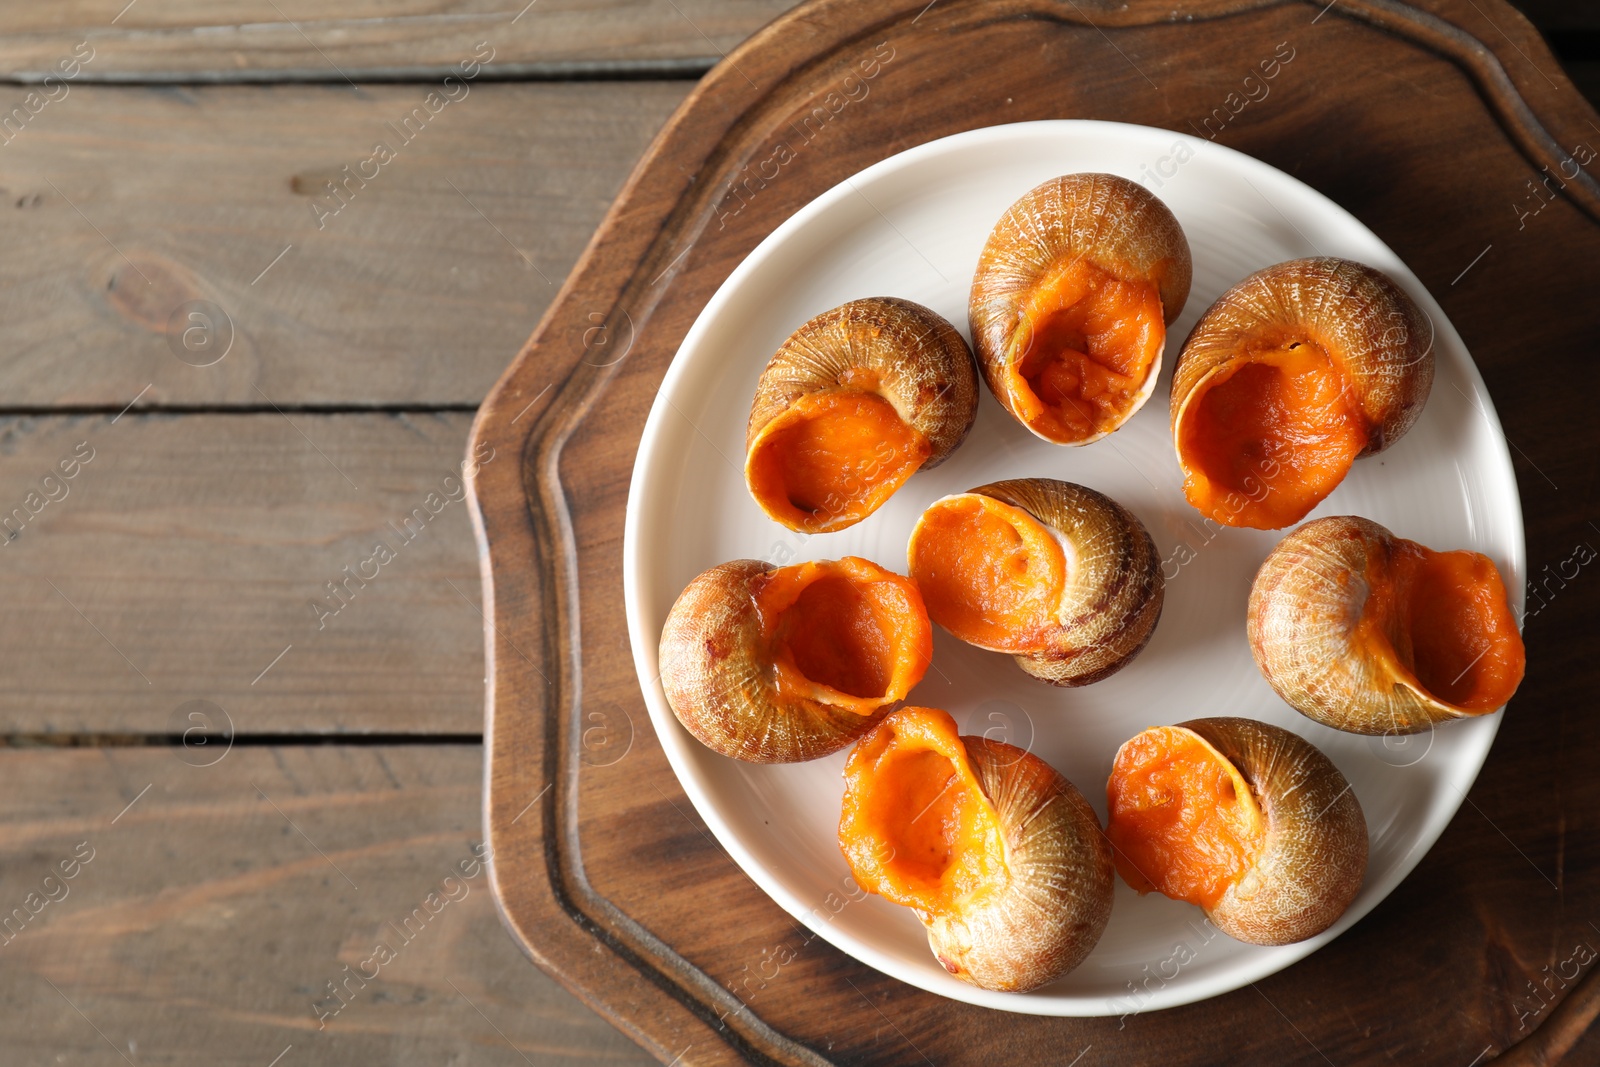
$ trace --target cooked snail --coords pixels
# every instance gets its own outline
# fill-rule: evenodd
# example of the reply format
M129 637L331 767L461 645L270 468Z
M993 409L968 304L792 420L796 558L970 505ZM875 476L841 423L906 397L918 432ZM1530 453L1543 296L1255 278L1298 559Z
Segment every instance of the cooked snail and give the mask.
M969 311L974 348L987 383L1001 405L1037 436L1057 444L1080 445L1095 441L1118 428L1140 408L1152 392L1159 373L1167 326L1177 318L1188 296L1192 270L1190 249L1180 225L1165 204L1142 186L1113 174L1070 174L1043 183L1014 203L997 223L982 252L971 289Z
M1220 297L1203 315L1184 344L1174 371L1171 398L1173 436L1188 500L1205 515L1226 526L1278 529L1298 522L1340 483L1357 457L1379 453L1401 438L1421 414L1434 374L1432 324L1405 292L1378 270L1347 260L1324 257L1284 262L1252 274Z
M917 470L936 467L960 444L975 420L978 386L971 353L958 331L936 313L911 301L886 297L854 300L811 319L792 334L767 365L758 382L748 422L745 476L752 495L769 517L799 532L820 533L843 529L872 514Z
M1108 921L1114 890L1111 853L1092 808L1073 785L1041 759L1014 746L958 734L954 720L943 710L907 706L890 714L862 738L850 754L844 772L846 787L839 833L842 850L860 887L914 910L927 929L931 949L948 972L964 981L991 990L1026 991L1053 981L1076 967L1096 944Z
M963 641L993 651L1011 654L1026 672L1059 686L1081 686L1107 677L1128 663L1147 644L1161 613L1164 588L1159 558L1148 532L1136 516L1106 496L1086 487L1051 479L1031 478L997 482L938 500L925 511L913 531L908 549L910 574L923 595L930 618Z
M1362 810L1345 777L1313 744L1282 728L1244 718L1209 718L1144 731L1120 747L1108 784L1108 834L1122 879L1142 894L1153 891L1200 906L1219 929L1242 942L1281 946L1321 933L1342 915L1361 886L1368 858L1368 837Z
M1366 734L1408 734L1449 720L1492 712L1509 701L1524 675L1525 652L1501 575L1489 558L1471 551L1435 551L1395 535L1378 524L1359 517L1335 516L1309 522L1283 539L1263 563L1253 583L1248 610L1248 638L1259 669L1284 700L1310 718L1336 729Z
M843 748L866 731L923 677L931 658L931 627L915 584L864 559L847 557L835 562L808 562L778 569L760 561L740 560L716 566L696 577L674 603L662 633L659 654L662 686L679 721L700 741L723 755L758 763L796 762L820 757Z

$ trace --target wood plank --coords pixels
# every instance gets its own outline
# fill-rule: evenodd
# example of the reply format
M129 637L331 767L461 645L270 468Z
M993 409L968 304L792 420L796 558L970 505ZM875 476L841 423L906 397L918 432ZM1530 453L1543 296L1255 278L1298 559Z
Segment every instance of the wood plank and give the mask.
M0 932L0 998L8 1009L7 1064L244 1064L289 1067L355 1064L643 1064L648 1057L525 959L500 925L480 863L481 748L477 745L238 747L211 765L186 749L0 750L0 914L10 921ZM328 989L349 981L337 998Z
M197 698L219 703L240 733L371 731L476 734L482 728L483 656L478 572L460 475L470 416L465 413L313 415L248 414L0 418L0 529L16 535L0 543L0 648L0 732L166 733L178 705ZM394 556L386 562L374 549L381 541Z
M0 77L41 79L85 40L93 47L93 59L77 75L84 80L126 79L259 80L441 76L485 41L491 42L502 71L558 73L600 64L665 62L703 69L790 5L794 0L573 0L497 0L404 0L398 3L354 0L329 5L309 0L238 0L222 9L198 0L129 4L125 0L72 0L46 5L9 5L0 15Z
M639 154L689 88L684 82L463 85L430 116L424 86L308 86L139 89L76 86L0 143L0 241L18 253L0 259L0 317L7 325L0 369L0 408L95 405L117 410L150 384L141 404L473 404L486 392L555 293ZM0 114L30 90L0 92ZM379 141L396 154L388 163L373 162ZM230 321L233 340L220 362L201 367L225 345Z

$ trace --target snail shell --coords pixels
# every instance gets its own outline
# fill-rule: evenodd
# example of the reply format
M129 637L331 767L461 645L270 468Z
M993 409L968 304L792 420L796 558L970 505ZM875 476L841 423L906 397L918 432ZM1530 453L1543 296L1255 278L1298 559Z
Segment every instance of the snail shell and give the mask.
M1073 785L1040 758L1014 746L973 736L958 737L954 719L939 709L908 707L893 712L857 743L845 765L846 789L840 825L840 844L859 886L914 909L926 927L931 949L947 971L963 981L991 990L1026 991L1051 982L1075 968L1096 945L1109 919L1114 891L1112 855L1093 809Z
M725 756L757 763L797 762L821 757L843 748L878 721L888 706L903 698L921 678L932 658L931 629L917 588L910 581L854 556L834 562L803 563L779 569L758 560L740 560L718 565L696 577L674 603L662 633L659 654L662 687L678 720L701 742Z
M794 332L770 360L758 382L747 427L746 480L753 497L770 517L797 532L820 533L847 528L873 512L916 471L937 466L963 441L975 418L978 393L971 352L956 328L932 311L906 299L882 297L854 300L814 317Z
M1142 893L1154 890L1202 905L1214 925L1237 940L1260 945L1282 945L1313 937L1336 922L1361 888L1368 859L1368 835L1362 810L1345 777L1319 749L1296 734L1276 726L1244 718L1208 718L1145 731L1119 748L1108 787L1109 835L1123 879Z
M986 381L1000 404L1039 438L1061 444L1082 446L1117 429L1146 402L1159 375L1167 326L1178 317L1189 293L1192 270L1190 249L1180 225L1165 204L1139 184L1114 175L1085 173L1057 177L1036 187L1011 206L996 225L982 251L970 294L969 313L974 347Z
M1226 292L1205 312L1186 340L1174 371L1171 405L1174 444L1185 475L1185 495L1196 508L1223 525L1276 529L1297 523L1338 485L1355 458L1380 452L1401 438L1419 416L1430 391L1434 370L1432 323L1404 291L1380 271L1349 260L1323 257L1287 261L1254 273Z
M922 592L930 617L959 639L988 650L1012 654L1024 671L1061 687L1097 682L1125 666L1149 641L1162 611L1164 588L1159 557L1148 531L1136 516L1105 495L1081 485L1051 479L1029 478L997 482L936 501L921 516L908 545L909 571Z
M1492 712L1510 700L1524 673L1525 652L1500 574L1488 557L1468 551L1438 552L1394 535L1381 525L1357 516L1332 516L1309 522L1284 538L1263 563L1253 583L1248 610L1248 637L1260 672L1285 701L1310 718L1336 729L1365 734L1409 734L1449 720Z

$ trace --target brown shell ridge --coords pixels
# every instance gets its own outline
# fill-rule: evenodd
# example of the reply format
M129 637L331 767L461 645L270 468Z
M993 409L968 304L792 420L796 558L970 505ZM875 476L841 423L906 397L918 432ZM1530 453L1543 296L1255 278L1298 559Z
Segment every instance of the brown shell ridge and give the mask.
M1443 723L1477 714L1430 695L1398 662L1359 643L1354 635L1368 597L1367 570L1374 559L1389 560L1400 540L1381 525L1357 516L1328 516L1305 524L1283 539L1263 563L1253 583L1248 607L1247 632L1257 667L1280 697L1303 714L1330 727L1350 732L1386 736L1421 732Z
M981 787L1004 826L1008 881L1004 886L991 888L974 906L928 917L928 937L935 954L958 963L967 972L961 976L986 988L1024 991L1048 983L1073 969L1094 949L1109 919L1115 886L1111 854L1094 811L1073 784L1047 764L1018 747L965 735L963 741Z
M1026 511L1069 544L1070 564L1054 642L1046 649L1013 657L1027 672L1053 684L1074 686L1092 684L1120 670L1148 645L1164 605L1164 588L1156 545L1139 519L1116 501L1088 487L1047 479L1018 479L991 483L973 490Z
M777 695L775 670L762 659L770 652L760 634L760 619L748 583L775 568L759 560L737 560L714 567L696 578L680 595L664 626L660 644L661 685L677 718L702 744L724 755L751 762L800 762L830 754L848 745L888 713L886 707L866 716L801 697ZM795 718L803 716L807 729L795 729ZM730 588L744 595L729 595Z
M805 394L848 388L841 379L855 366L876 371L879 380L874 392L890 403L902 420L929 440L932 451L923 468L935 467L963 440L975 419L977 403L976 373L969 346L956 329L922 304L892 296L857 299L813 317L790 335L762 372L747 425L746 453L765 426ZM908 349L926 358L905 358ZM952 421L951 411L962 417Z
M1170 325L1182 310L1192 277L1186 241L1170 210L1143 187L1113 175L1086 173L1060 176L1031 189L1003 215L982 253L974 280L971 316L975 347L982 335L998 354L1007 350L1016 325L1005 312L1012 310L1014 298L1050 269L1084 259L1122 281L1155 283L1162 299L1165 324ZM1184 269L1169 271L1173 263Z
M1230 936L1259 945L1287 944L1316 935L1338 920L1361 887L1368 860L1368 842L1364 813L1348 781L1325 754L1295 733L1250 719L1209 718L1179 724L1207 742L1237 768L1252 788L1267 822L1266 838L1254 864L1208 914Z
M1235 360L1248 357L1255 348L1300 339L1318 344L1336 368L1366 422L1368 441L1362 455L1377 454L1399 439L1415 423L1431 390L1436 332L1432 319L1391 279L1378 270L1356 262L1332 257L1311 257L1279 263L1251 274L1224 293L1200 318L1182 347L1173 375L1171 417L1175 433L1188 404L1207 378Z

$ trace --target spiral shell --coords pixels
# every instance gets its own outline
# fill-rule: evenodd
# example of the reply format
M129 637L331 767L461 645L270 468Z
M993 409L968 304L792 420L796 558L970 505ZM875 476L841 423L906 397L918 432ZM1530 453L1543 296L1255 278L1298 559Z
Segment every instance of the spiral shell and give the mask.
M931 629L918 591L910 581L859 558L847 557L836 562L806 563L779 569L758 560L740 560L718 565L696 577L673 604L661 636L659 660L663 690L678 720L701 742L723 755L755 763L781 763L811 760L839 750L870 729L892 704L903 698L921 678L932 658Z
M922 592L931 618L964 642L1011 655L1031 675L1060 686L1082 686L1106 678L1130 662L1149 642L1162 611L1164 588L1159 557L1148 531L1136 516L1105 495L1081 485L1051 479L1031 478L996 482L934 502L917 522L908 547L909 570ZM997 549L984 531L998 531L1004 539ZM1021 548L1010 547L1013 530Z
M1174 371L1171 398L1173 438L1191 504L1224 525L1276 529L1297 523L1341 482L1354 458L1379 453L1400 439L1420 416L1434 376L1433 324L1405 292L1380 271L1349 260L1323 257L1287 261L1254 273L1226 292L1205 312L1185 342ZM1291 409L1298 421L1290 425L1270 421Z
M974 347L987 384L1003 407L1038 436L1053 443L1080 445L1097 440L1121 425L1147 401L1159 374L1166 327L1178 317L1188 296L1192 272L1190 248L1179 224L1166 205L1142 186L1116 175L1086 173L1061 176L1039 185L1013 204L997 223L981 253L970 293L969 314Z
M1221 897L1205 909L1209 919L1232 938L1256 945L1283 945L1313 937L1339 920L1361 887L1368 859L1368 834L1361 807L1346 778L1318 748L1290 731L1252 719L1223 717L1193 720L1174 727L1155 727L1124 744L1118 753L1107 791L1111 815L1107 833L1118 850L1118 869L1143 892L1152 883L1160 890L1162 871L1128 870L1127 856L1138 854L1124 822L1127 800L1118 798L1119 777L1137 772L1142 740L1155 736L1155 745L1146 744L1142 753L1159 752L1164 739L1194 738L1242 783L1240 798L1253 830L1251 846ZM1169 779L1161 791L1175 794Z
M976 418L977 380L970 348L951 324L923 305L894 297L856 299L812 318L792 334L765 367L757 386L747 427L745 479L753 497L770 517L795 531L815 533L844 529L872 513L916 471L937 466L962 442Z
M1456 719L1491 712L1509 700L1522 676L1526 656L1500 573L1488 558L1472 552L1436 552L1396 536L1376 522L1353 516L1333 516L1309 522L1282 540L1262 564L1251 588L1247 633L1260 672L1286 702L1310 718L1336 729L1365 734L1410 734Z
M840 826L841 846L859 885L915 909L927 930L930 947L948 972L966 982L991 990L1028 991L1053 981L1076 967L1096 945L1109 919L1114 891L1112 855L1094 811L1076 788L1043 760L1014 746L972 736L959 737L950 715L937 709L902 707L856 744L845 767L846 791ZM910 795L924 811L924 838L917 837L918 817L902 822L896 814L901 798ZM917 771L925 775L921 790L935 795L925 806L915 784L898 780ZM931 852L923 849L932 834L939 835ZM939 758L917 763L930 750ZM913 759L895 762L908 751Z

